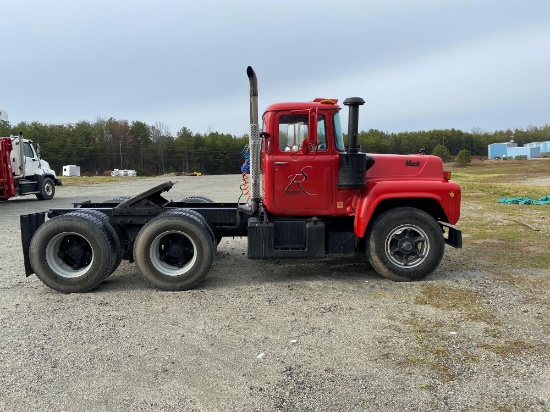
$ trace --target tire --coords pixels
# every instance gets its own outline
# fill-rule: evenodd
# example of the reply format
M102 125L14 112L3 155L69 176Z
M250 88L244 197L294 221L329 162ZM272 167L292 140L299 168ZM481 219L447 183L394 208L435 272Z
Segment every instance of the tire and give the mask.
M213 203L215 202L211 199L207 197L203 196L190 196L184 198L180 200L180 202L187 203ZM221 242L222 238L219 234L214 234L216 247Z
M102 221L89 214L74 212L51 219L39 227L31 240L29 252L31 266L39 279L50 288L63 293L70 293L85 292L98 286L109 274L115 262L115 256L112 252L112 246L115 241L111 233Z
M200 283L206 276L212 264L214 255L214 246L206 227L199 218L181 209L177 209L162 214L153 219L144 226L137 235L134 245L134 254L136 265L146 280L158 288L171 291L191 289Z
M213 200L207 197L201 196L188 196L190 197L186 197L180 200L180 202L191 203L213 203Z
M426 277L436 269L441 261L444 251L444 242L443 233L438 223L428 214L416 208L403 207L387 211L379 216L370 227L367 234L367 254L369 261L375 270L382 276L395 281L415 281Z
M176 214L183 212L194 216L198 218L204 226L210 237L213 244L215 254L217 251L217 246L221 240L221 238L218 239L214 233L213 230L208 223L205 217L200 213L196 211L189 209L179 209L175 209L167 213Z
M119 196L104 202L102 203L114 203L118 204L122 203L131 198L130 196Z
M41 190L40 188L40 193L36 194L36 197L40 200L50 200L54 197L55 193L55 185L52 179L48 177L45 177L42 181Z
M112 250L115 256L113 266L110 270L109 276L117 269L121 262L123 258L124 252L124 246L126 243L126 237L124 233L120 227L110 218L104 213L100 211L93 209L81 209L78 213L88 214L97 218L97 219L101 220L113 238Z

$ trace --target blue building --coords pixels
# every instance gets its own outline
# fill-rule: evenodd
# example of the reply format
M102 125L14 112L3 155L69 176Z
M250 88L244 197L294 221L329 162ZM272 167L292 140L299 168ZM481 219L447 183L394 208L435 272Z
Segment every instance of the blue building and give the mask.
M534 142L526 144L522 147L518 147L517 143L510 141L511 142L500 143L496 143L488 145L488 156L489 160L500 158L509 157L513 158L517 156L525 156L528 158L539 158L543 152L550 152L550 141L540 142Z
M538 147L539 148L541 153L546 152L550 152L550 141L545 141L543 142L534 142L526 144L525 147L536 148Z
M513 142L509 142L505 143L495 143L488 145L488 156L489 160L495 159L496 158L500 158L507 157L507 154L508 148L517 148L517 143Z

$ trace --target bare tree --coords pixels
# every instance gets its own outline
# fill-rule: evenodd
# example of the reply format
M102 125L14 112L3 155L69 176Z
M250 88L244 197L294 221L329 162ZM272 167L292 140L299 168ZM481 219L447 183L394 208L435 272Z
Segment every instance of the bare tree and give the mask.
M151 138L157 158L158 164L157 171L159 175L165 174L166 170L165 163L165 153L168 146L169 140L171 137L170 132L166 124L159 122L155 122L155 124L151 129Z

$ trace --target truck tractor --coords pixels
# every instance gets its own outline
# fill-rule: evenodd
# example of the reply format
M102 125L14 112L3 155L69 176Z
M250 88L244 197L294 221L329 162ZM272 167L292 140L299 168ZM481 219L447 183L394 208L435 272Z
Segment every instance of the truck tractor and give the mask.
M49 200L53 198L55 193L55 186L60 186L63 182L57 178L56 174L50 167L47 161L41 159L40 152L40 146L38 143L36 151L31 140L23 139L23 133L19 133L20 136L0 137L0 201L5 201L12 197L30 194L35 194L38 199L43 200Z
M443 256L445 243L460 249L462 242L461 232L453 226L459 220L461 189L450 177L439 157L424 155L385 155L360 153L358 145L358 113L364 99L353 97L342 103L350 109L346 144L340 121L340 106L335 98L319 98L309 102L272 104L263 114L261 128L258 120L257 79L253 69L247 67L250 86L250 134L246 157L249 161L249 178L245 191L249 199L232 203L217 203L202 196L190 196L178 201L169 200L162 194L171 189L174 183L168 181L135 196L101 203L89 201L74 204L72 208L59 208L20 217L26 276L35 273L47 286L64 293L85 292L99 285L114 271L123 259L134 262L141 273L152 285L165 290L185 290L197 286L209 272L220 240L224 237L247 236L247 256L251 259L307 259L331 256L347 257L359 253L366 254L371 265L382 276L395 281L413 281L423 279L437 268Z

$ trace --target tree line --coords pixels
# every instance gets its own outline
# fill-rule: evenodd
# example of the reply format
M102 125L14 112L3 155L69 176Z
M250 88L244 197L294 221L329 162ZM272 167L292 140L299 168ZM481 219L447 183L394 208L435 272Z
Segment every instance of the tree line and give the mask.
M373 153L391 153L404 154L419 153L421 149L427 154L440 153L441 147L446 148L451 158L457 156L460 151L466 150L473 156L488 157L488 145L493 143L508 142L512 140L522 146L528 143L546 141L550 140L550 124L542 127L535 127L531 126L525 130L521 129L511 129L489 132L478 129L474 129L470 132L453 129L392 133L384 132L372 129L366 132L359 132L358 141L363 151Z
M200 172L206 174L228 174L239 173L243 161L242 150L248 142L248 135L238 136L215 132L200 134L183 127L173 136L164 123L157 122L153 126L140 121L99 119L94 122L82 121L72 124L43 124L39 122L23 122L13 125L6 121L0 121L0 136L16 135L23 131L25 138L41 143L41 156L48 161L53 169L60 171L64 165L79 165L82 174L99 175L114 169L135 169L139 175L157 175L175 172ZM538 127L490 132L475 129L469 132L453 129L392 133L373 129L359 132L358 141L362 151L370 153L386 153L405 154L418 153L422 150L428 154L445 152L454 157L461 151L466 151L472 156L487 156L487 146L492 143L514 140L521 146L529 142L550 140L550 125Z

